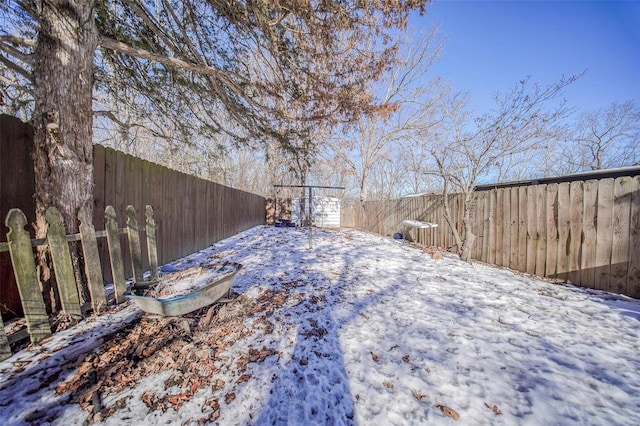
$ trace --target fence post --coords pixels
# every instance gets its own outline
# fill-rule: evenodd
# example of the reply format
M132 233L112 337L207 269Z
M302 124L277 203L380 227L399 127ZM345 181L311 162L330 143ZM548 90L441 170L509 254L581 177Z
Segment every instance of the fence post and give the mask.
M92 306L94 313L100 313L100 311L106 308L107 304L104 288L104 284L102 275L102 271L96 238L94 225L91 222L91 217L89 216L86 208L82 207L79 212L78 217L80 221L80 228L82 246L84 258L85 273L87 277Z
M128 240L134 277L134 284L143 282L142 262L141 247L135 208L131 205L126 206L126 212L127 220L126 220Z
M27 223L27 219L22 211L18 209L11 209L6 217L5 224L10 230L7 234L10 255L23 307L28 332L32 343L37 343L51 335L51 331L47 313L38 282L30 236L24 227Z
M81 317L80 303L69 248L69 244L67 240L62 217L58 209L54 207L49 207L45 214L48 225L47 236L47 243L50 249L56 280L60 296L62 307L64 312L70 315Z
M153 216L153 207L147 204L145 209L146 223L146 234L148 251L150 274L150 281L154 282L159 280L158 271L158 257L157 253L156 226Z
M110 261L115 290L115 298L116 304L120 303L124 300L123 296L126 290L122 256L119 235L118 225L116 219L115 209L111 206L107 206L105 209L105 228L107 235L107 240L108 244Z

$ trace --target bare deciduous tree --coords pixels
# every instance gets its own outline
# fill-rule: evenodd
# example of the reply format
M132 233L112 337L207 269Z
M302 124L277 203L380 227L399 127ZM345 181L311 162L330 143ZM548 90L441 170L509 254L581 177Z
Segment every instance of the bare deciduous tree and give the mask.
M575 125L573 143L567 144L564 154L567 161L576 171L597 170L601 169L634 165L640 161L640 110L633 101L627 101L620 104L614 103L605 109L583 113Z
M330 142L331 150L327 155L340 157L352 172L358 182L360 201L367 200L369 193L369 186L372 170L387 146L407 139L409 134L417 127L430 119L433 88L424 85L429 70L434 62L439 56L442 46L442 40L438 37L437 28L428 33L422 34L417 40L405 43L396 60L397 65L388 71L381 80L378 92L380 103L387 107L374 114L362 114L346 132L333 138Z
M462 94L452 93L443 105L445 119L438 131L425 135L430 140L425 140L437 168L432 172L439 176L442 182L442 192L444 196L445 218L454 237L457 252L463 260L470 261L472 248L475 238L471 226L473 192L480 177L495 176L505 160L545 145L546 141L556 139L561 128L562 121L569 112L564 101L560 101L555 105L550 105L561 93L564 88L575 81L580 76L570 76L545 87L535 83L532 88L528 88L528 79L520 81L514 89L504 94L496 95L496 112L473 118L465 109L467 101ZM459 193L463 198L462 232L459 232L450 211L447 197L452 193Z

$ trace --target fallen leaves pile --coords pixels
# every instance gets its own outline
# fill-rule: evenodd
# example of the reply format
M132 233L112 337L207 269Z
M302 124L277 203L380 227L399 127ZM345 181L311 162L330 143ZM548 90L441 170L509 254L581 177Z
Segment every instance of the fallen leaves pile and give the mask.
M58 394L70 393L70 402L78 403L89 413L88 422L103 420L127 404L126 398L121 398L109 407L102 406L102 397L107 394L116 395L150 375L170 370L175 372L164 382L166 394L161 395L148 391L141 396L149 410L177 410L201 388L210 387L215 392L226 385L223 381L215 378L222 368L230 368L237 378L236 383L250 380L251 375L244 374L249 363L262 361L270 355L278 355L276 350L264 348L250 348L238 359L231 360L220 354L238 340L257 332L272 334L274 325L267 319L285 303L285 295L271 290L264 290L253 300L243 295L234 297L230 302L207 307L182 317L161 317L146 315L132 325L110 337L97 353L86 356L75 374L56 388ZM203 404L202 411L205 416L199 422L213 421L219 416L220 404L216 397ZM223 397L227 403L236 397L230 393Z

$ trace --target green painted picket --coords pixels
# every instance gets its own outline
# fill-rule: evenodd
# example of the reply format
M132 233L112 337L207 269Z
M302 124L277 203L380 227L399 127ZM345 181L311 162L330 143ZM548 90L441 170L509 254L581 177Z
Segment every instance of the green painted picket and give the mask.
M143 280L141 245L135 210L131 205L127 207L127 228L119 228L114 208L108 205L105 210L106 226L104 231L96 232L85 209L81 209L78 215L80 222L80 234L65 235L62 216L56 208L50 207L46 212L48 230L46 238L33 241L25 229L28 220L20 209L11 209L4 222L9 229L7 236L7 243L0 243L0 252L9 251L24 312L27 332L31 342L35 344L51 336L51 327L36 273L33 248L37 246L47 245L51 256L63 313L79 319L84 311L92 309L97 315L106 308L108 298L105 292L102 270L97 242L98 238L107 238L110 256L110 264L115 283L115 304L122 303L126 291L120 241L120 235L126 235L129 242L135 284ZM69 242L81 241L91 302L90 306L81 306L78 289L70 253ZM145 214L149 262L152 280L158 280L158 261L156 241L156 227L151 206L146 206ZM0 318L0 361L11 356L10 342L16 339L15 335L7 336L4 331L4 325Z

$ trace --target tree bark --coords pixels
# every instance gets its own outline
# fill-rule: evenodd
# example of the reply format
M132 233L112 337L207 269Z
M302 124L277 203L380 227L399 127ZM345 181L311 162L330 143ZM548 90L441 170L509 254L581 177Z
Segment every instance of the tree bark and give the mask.
M445 219L453 235L457 253L464 262L471 262L471 257L473 245L476 237L472 230L471 217L471 213L473 208L473 191L466 191L461 194L463 197L463 218L462 223L463 233L461 236L456 227L451 213L450 206L448 199L449 193L449 179L445 176L442 194L443 194L444 214Z
M473 233L471 221L471 213L474 207L472 197L472 193L464 193L463 218L463 227L464 233L462 242L462 246L459 251L461 259L466 262L471 262L472 249L475 241L476 235Z
M449 181L445 176L444 180L443 191L442 190L443 197L444 217L454 237L456 248L456 254L461 255L462 240L458 232L454 222L451 214L450 207L448 199L449 193L448 191Z
M44 213L48 207L55 206L63 215L66 233L78 233L77 213L83 205L90 209L88 214L92 218L93 196L92 100L93 82L93 57L98 41L98 35L93 14L93 2L84 0L42 0L37 2L36 11L39 24L39 32L34 57L33 73L35 90L35 105L33 118L34 136L35 201L36 215L35 229L37 237L45 237L47 230ZM51 274L42 252L39 258L40 277L43 283L49 281ZM44 285L45 297L50 298L50 290Z
M448 200L448 191L444 191L444 213L445 219L453 235L456 246L456 252L464 262L471 262L471 257L473 245L476 237L472 229L471 219L472 203L472 197L471 193L463 193L463 218L462 222L463 232L462 236L458 231L453 220L450 210L450 206Z

